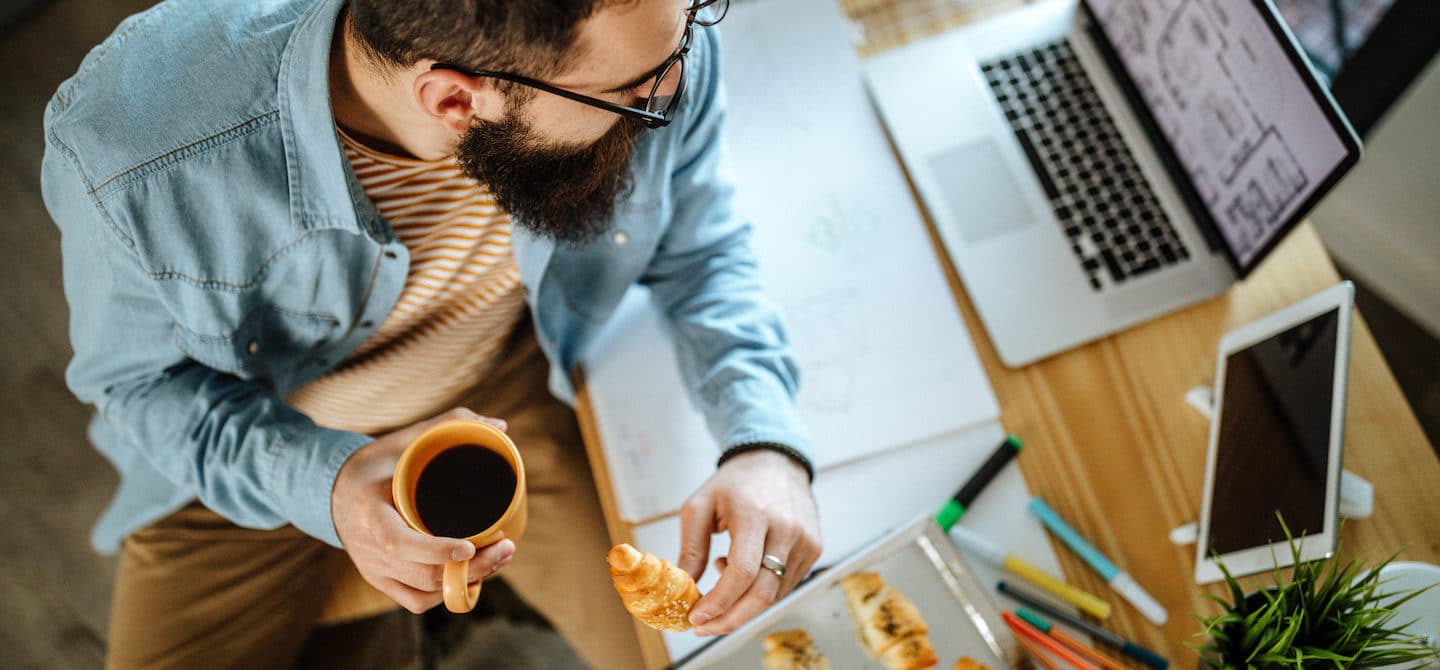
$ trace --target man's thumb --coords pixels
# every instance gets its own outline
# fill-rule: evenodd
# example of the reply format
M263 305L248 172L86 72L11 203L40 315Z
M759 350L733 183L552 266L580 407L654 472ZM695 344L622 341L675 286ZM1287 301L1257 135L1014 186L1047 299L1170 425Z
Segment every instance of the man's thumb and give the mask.
M703 574L709 554L713 525L714 507L708 498L692 498L681 508L681 538L680 553L676 566L689 573L692 578L698 581Z

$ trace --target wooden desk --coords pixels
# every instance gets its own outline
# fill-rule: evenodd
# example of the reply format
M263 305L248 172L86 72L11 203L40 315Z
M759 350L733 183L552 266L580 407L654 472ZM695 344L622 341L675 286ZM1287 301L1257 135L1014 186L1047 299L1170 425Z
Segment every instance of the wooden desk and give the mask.
M1170 658L1177 668L1193 668L1195 655L1188 645L1202 628L1189 613L1214 614L1217 607L1201 599L1201 593L1223 594L1220 586L1198 587L1193 583L1194 547L1172 547L1167 538L1171 528L1198 519L1209 423L1183 401L1184 392L1194 385L1213 382L1216 345L1223 332L1334 284L1340 278L1312 227L1307 223L1293 231L1254 275L1225 295L1021 369L1003 366L948 258L937 253L1002 409L1004 427L1025 439L1027 447L1018 461L1030 488L1062 512L1080 532L1143 585L1172 613L1165 627L1155 627L1117 597L1071 550L1055 544L1067 581L1117 604L1107 627ZM1440 464L1359 314L1353 331L1346 425L1345 468L1376 484L1374 517L1347 524L1342 535L1342 556L1376 560L1399 550L1401 559L1440 563ZM843 0L873 41L860 51L867 54L1017 3L973 4L951 12L907 18L906 10L934 12L940 0ZM579 402L581 421L613 541L630 541L632 528L620 520L583 387ZM659 634L637 625L648 668L665 667L669 658ZM932 242L938 251L942 245L927 217ZM1246 577L1247 584L1264 583L1266 576Z
M1117 603L1108 627L1167 656L1181 668L1193 667L1194 652L1186 646L1202 628L1187 613L1215 614L1217 607L1201 600L1201 593L1224 594L1219 584L1204 589L1193 584L1194 546L1174 547L1166 539L1171 528L1199 518L1208 422L1182 401L1187 388L1213 380L1216 342L1224 331L1304 297L1338 281L1338 275L1309 223L1294 231L1261 270L1229 294L1019 370L1005 369L978 325L978 318L952 270L949 276L1000 403L1004 425L1027 441L1019 462L1030 488L1064 513L1079 531L1150 590L1172 613L1165 627L1155 627L1110 593L1104 582L1071 551L1055 544L1067 581ZM1342 534L1342 556L1378 559L1402 548L1401 559L1440 563L1440 466L1361 317L1357 314L1352 343L1344 467L1376 484L1374 517L1347 523ZM1268 576L1245 578L1249 585L1264 583Z

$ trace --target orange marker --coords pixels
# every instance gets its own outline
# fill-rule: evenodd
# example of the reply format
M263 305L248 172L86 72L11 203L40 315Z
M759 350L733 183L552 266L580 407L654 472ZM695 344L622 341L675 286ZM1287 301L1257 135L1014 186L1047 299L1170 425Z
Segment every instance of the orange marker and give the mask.
M1038 630L1051 636L1080 655L1100 665L1105 670L1126 670L1125 666L1112 659L1087 645L1083 642L1047 622L1025 609L1020 607L1016 613L1019 618L1030 624Z
M1018 636L1017 641L1030 653L1031 657L1035 659L1048 670L1065 670L1059 666L1044 649L1024 636Z
M1017 633L1029 639L1059 657L1079 670L1101 670L1099 667L1081 657L1010 612L1003 612L1002 616L1007 624Z

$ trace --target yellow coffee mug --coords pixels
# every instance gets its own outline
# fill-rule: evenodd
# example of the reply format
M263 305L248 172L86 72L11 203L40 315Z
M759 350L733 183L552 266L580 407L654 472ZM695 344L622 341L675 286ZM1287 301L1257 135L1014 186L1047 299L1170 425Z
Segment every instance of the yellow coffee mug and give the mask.
M458 419L443 422L429 429L408 445L398 461L392 484L392 493L397 510L408 525L419 532L439 537L422 520L416 498L422 475L431 462L451 449L468 445L478 446L500 456L513 471L515 478L514 492L504 513L486 528L464 539L480 549L495 543L504 537L518 543L525 529L528 517L525 473L521 457L515 445L502 430L480 421ZM481 587L480 582L468 587L467 560L446 563L443 578L443 596L447 609L456 613L468 612L476 606Z

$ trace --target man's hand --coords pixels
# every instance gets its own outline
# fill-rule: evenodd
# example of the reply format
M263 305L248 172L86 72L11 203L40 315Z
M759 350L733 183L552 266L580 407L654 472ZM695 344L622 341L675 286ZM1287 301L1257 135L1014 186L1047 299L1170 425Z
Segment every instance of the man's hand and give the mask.
M470 543L460 539L430 536L411 529L395 508L392 499L392 479L399 456L408 444L433 425L448 419L467 419L485 421L505 431L504 421L481 417L468 409L458 408L432 419L383 436L353 453L338 473L331 497L332 519L342 544L360 573L366 581L411 612L422 613L442 602L443 565L450 561L469 560L468 573L471 584L490 575L508 563L514 551L514 541L504 539L478 552Z
M806 470L788 456L772 450L762 449L732 457L683 505L681 512L681 549L679 567L698 580L703 573L712 534L728 530L732 538L728 555L715 560L721 577L714 589L695 604L689 617L699 636L729 633L790 592L808 572L821 553L818 513ZM784 565L783 579L761 565L766 554L776 556Z

